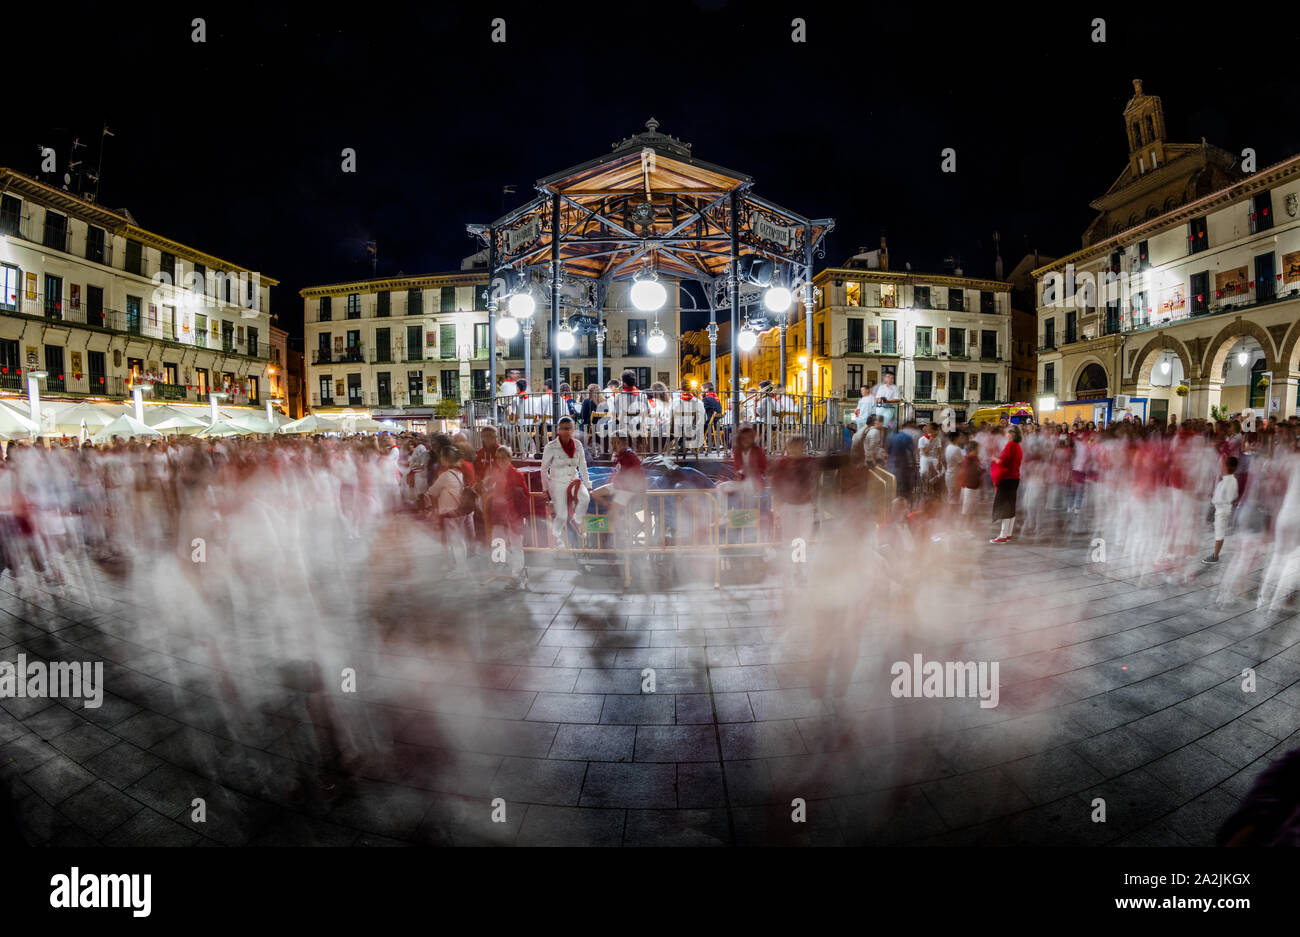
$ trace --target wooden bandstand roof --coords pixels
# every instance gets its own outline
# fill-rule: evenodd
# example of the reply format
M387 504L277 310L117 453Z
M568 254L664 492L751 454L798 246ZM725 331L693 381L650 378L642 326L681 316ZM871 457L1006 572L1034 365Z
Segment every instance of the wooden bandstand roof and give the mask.
M731 258L731 196L736 194L740 255L760 255L790 264L790 287L804 278L807 238L816 250L833 226L832 219L811 220L754 195L752 177L693 157L689 145L659 131L653 118L645 124L648 130L613 145L611 153L537 180L538 197L489 225L471 226L469 231L487 241L494 236L498 269L539 267L551 262L553 199L560 197L559 224L560 261L566 275L594 279L628 279L650 261L661 276L710 281L726 274Z

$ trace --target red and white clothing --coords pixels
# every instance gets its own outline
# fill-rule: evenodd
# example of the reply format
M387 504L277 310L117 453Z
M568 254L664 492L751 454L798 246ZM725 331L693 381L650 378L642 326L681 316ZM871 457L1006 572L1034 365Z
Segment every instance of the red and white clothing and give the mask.
M574 521L580 525L589 503L591 486L584 448L570 437L567 448L558 436L546 444L542 454L541 467L543 488L549 495L554 515L552 530L555 546L565 544L565 528L569 524L570 508L568 491L574 480L579 480L572 510Z
M702 399L688 392L681 392L673 397L671 404L671 414L672 434L675 439L683 439L686 446L690 448L700 448L704 445L705 411Z

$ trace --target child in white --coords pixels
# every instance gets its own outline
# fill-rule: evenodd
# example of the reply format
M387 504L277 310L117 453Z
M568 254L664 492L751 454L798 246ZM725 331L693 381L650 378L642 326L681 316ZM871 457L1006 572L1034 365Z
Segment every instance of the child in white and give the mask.
M1216 484L1213 494L1215 547L1212 555L1206 558L1203 562L1212 564L1219 562L1221 549L1226 538L1227 530L1234 503L1239 495L1239 487L1235 474L1239 461L1234 457L1227 457L1225 464L1225 471Z

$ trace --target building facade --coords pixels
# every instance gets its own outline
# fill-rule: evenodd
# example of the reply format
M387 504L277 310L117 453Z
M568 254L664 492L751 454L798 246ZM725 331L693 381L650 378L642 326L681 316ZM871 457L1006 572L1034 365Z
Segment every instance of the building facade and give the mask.
M1184 180L1175 203L1141 220L1137 208L1121 214L1135 222L1100 240L1086 234L1084 249L1033 271L1038 287L1040 409L1057 419L1111 420L1127 416L1161 421L1243 413L1284 418L1296 413L1300 319L1300 155L1206 192L1203 179L1221 180L1223 173L1206 170L1201 157L1208 148L1203 144L1184 152L1197 157L1180 166L1184 156L1162 163L1163 171ZM1154 97L1139 102L1160 145L1164 118ZM1124 115L1132 145L1134 101ZM1150 202L1145 192L1136 192L1133 206ZM1149 127L1145 115L1138 127Z
M444 399L458 403L498 395L504 382L530 375L535 390L552 377L548 310L541 304L525 328L509 340L498 337L497 375L489 375L487 271L473 268L450 273L386 278L310 287L303 290L308 404L313 411L365 411L378 420L425 421L434 417L434 407ZM612 283L603 312L603 375L597 375L598 337L594 332L576 335L573 349L560 352L559 383L568 383L575 395L592 383L604 384L627 368L636 374L639 387L661 381L672 387L679 378L679 306L674 289L658 318L631 309L625 294L629 284ZM657 320L669 346L659 355L650 354L646 339Z
M277 281L138 227L126 210L112 210L9 169L0 169L0 391L25 393L31 373L44 373L39 388L41 399L124 401L136 387L145 386L153 400L179 404L207 402L212 391L226 393L225 405L261 405L268 385L271 352L270 289Z

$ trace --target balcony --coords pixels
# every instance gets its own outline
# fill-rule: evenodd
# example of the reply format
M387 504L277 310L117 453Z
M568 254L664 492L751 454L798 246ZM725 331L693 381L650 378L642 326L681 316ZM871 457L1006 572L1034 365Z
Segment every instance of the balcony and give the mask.
M865 340L844 339L839 342L836 347L838 356L857 355L867 355Z
M376 394L377 405L381 407L388 407L392 406L392 393L381 391Z

